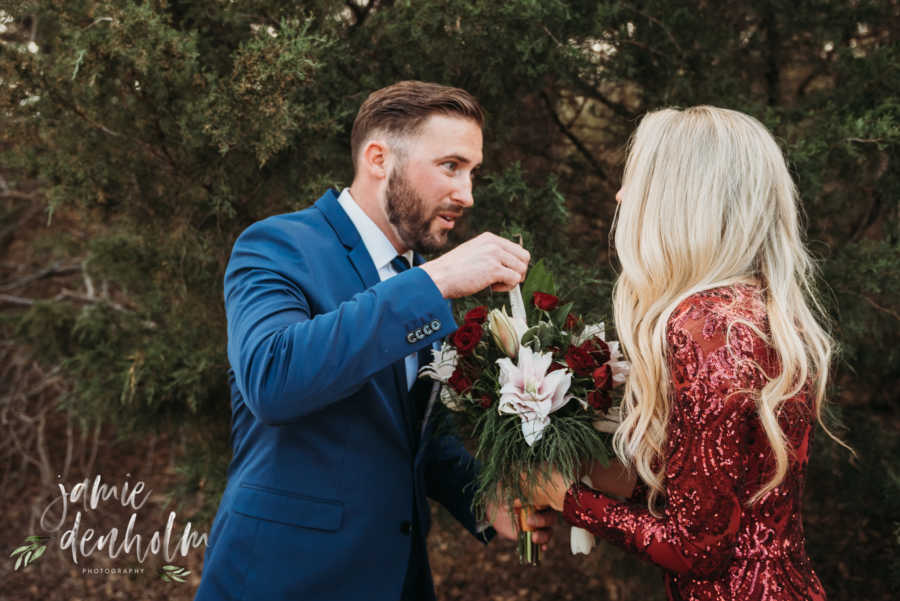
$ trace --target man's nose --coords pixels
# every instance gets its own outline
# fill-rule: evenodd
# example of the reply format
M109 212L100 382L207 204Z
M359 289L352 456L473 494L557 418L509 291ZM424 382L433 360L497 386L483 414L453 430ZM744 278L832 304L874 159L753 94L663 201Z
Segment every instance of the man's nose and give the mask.
M474 203L474 198L472 193L473 183L470 177L462 178L462 180L459 186L457 186L451 198L455 202L465 208L471 207Z

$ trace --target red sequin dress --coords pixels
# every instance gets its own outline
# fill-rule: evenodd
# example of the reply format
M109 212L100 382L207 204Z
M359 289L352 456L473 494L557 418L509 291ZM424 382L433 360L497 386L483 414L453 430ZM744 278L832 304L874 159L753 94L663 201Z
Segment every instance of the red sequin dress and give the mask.
M645 498L619 502L578 483L565 494L564 515L567 521L644 557L664 569L669 600L825 600L825 594L806 554L800 504L813 422L810 398L806 391L784 403L778 420L794 452L784 482L750 507L747 502L766 480L774 465L770 445L758 417L751 391L761 389L765 381L755 364L774 375L779 367L773 351L748 323L766 334L768 326L763 297L757 286L740 285L704 291L688 298L673 312L667 328L668 366L673 392L665 455L665 504L658 518L649 513Z

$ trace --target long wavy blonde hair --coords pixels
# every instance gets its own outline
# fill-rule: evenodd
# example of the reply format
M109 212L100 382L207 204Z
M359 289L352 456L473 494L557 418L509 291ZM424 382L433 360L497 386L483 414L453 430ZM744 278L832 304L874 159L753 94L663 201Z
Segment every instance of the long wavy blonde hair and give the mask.
M775 473L749 501L750 505L784 481L791 450L777 419L780 405L809 383L819 423L834 344L824 326L823 310L813 291L814 265L805 248L800 230L796 190L777 142L760 122L742 112L700 105L686 110L665 109L645 115L631 140L615 226L615 245L621 265L613 300L617 333L631 368L623 399L623 421L613 440L618 458L635 470L650 489L649 505L652 512L659 494L664 494L665 448L671 393L666 366L666 326L671 313L686 297L703 290L740 283L758 283L763 286L770 331L765 335L780 360L781 373L771 377L757 396L758 413L774 455Z

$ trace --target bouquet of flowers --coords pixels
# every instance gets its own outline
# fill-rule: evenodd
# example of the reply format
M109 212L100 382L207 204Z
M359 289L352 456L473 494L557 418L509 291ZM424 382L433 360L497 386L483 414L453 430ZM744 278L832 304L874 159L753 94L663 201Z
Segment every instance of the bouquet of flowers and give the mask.
M573 480L583 479L582 468L590 460L608 461L612 434L619 422L613 389L624 382L628 369L616 341L606 341L603 323L586 324L578 314L572 313L572 303L561 303L552 277L541 261L532 267L524 284L510 292L510 313L504 308L489 310L485 305L469 310L458 330L433 352L434 360L420 369L420 377L428 377L441 383L440 402L457 415L462 435L475 441L475 457L482 463L475 503L482 512L489 502L505 504L511 508L515 498L527 498L527 491L547 469L554 468ZM538 564L538 547L532 544L525 523L529 507L518 512L520 561ZM580 529L572 529L572 552L589 552L594 537Z

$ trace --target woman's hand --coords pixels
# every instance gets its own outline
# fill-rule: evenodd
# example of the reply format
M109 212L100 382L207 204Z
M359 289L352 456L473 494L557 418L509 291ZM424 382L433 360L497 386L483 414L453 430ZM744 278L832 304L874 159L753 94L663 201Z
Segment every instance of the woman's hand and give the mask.
M618 499L623 499L631 497L638 479L635 474L627 469L618 459L613 459L605 465L599 462L593 462L588 466L587 473L591 479L591 488Z
M534 487L530 492L531 496L528 500L529 503L536 507L548 506L557 511L562 511L566 493L571 486L573 482L563 477L560 473L553 471L547 476L540 476L537 481ZM525 484L528 479L527 474L522 474L523 487L528 488Z

